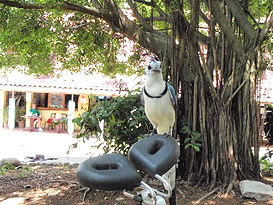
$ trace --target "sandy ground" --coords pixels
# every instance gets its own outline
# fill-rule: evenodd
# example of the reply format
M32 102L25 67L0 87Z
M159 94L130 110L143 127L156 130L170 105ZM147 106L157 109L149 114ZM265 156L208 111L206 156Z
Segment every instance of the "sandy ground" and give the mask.
M0 128L0 159L7 158L16 158L23 162L26 157L34 157L38 154L44 155L46 159L47 158L58 158L60 161L73 162L79 163L91 156L97 156L103 152L91 147L91 146L96 144L96 138L89 138L91 139L84 144L81 140L78 144L78 146L76 149L72 149L68 155L67 152L72 144L78 142L78 139L74 138L76 134L70 135L67 133L56 133L56 131L48 131L40 132L36 131L32 132L26 131L23 129L16 128L14 131L4 128Z

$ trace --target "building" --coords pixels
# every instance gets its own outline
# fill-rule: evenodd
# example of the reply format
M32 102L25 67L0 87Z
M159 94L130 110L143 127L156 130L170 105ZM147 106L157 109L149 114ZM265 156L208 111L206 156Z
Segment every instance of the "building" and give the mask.
M31 103L35 102L42 115L42 122L45 122L50 117L52 113L61 113L68 114L68 102L72 99L75 103L75 112L73 113L73 117L77 117L86 110L87 110L90 104L89 96L91 95L101 98L112 97L126 95L128 91L132 91L137 88L142 79L136 76L117 76L113 79L100 74L88 75L81 73L72 74L67 71L63 71L60 77L53 77L43 76L37 77L24 74L17 71L13 71L4 77L0 77L0 126L3 126L4 122L4 111L8 106L8 99L19 92L23 96L25 97L26 104L25 108L26 114L31 107ZM26 122L26 127L29 127L29 121Z

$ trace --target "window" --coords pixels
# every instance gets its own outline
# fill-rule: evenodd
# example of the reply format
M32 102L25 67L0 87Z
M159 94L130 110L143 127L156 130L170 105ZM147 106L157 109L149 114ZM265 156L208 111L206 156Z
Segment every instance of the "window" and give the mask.
M65 94L65 108L69 109L68 108L68 104L69 100L71 100L72 99L72 95L71 94L67 94L66 96ZM73 101L75 102L75 109L78 109L78 103L79 95L75 94L73 94Z
M52 93L35 93L34 96L34 100L39 108L43 108L60 109L68 109L68 103L72 98L72 94L68 94ZM79 95L75 94L73 94L73 100L75 103L75 108L78 109L78 103Z
M48 106L48 93L35 93L34 98L35 103L36 101L37 107L47 108Z
M50 93L48 97L48 103L49 101L48 106L50 108L61 108L61 109L65 107L65 103L64 99L65 95L63 94L55 94L51 93L53 94Z

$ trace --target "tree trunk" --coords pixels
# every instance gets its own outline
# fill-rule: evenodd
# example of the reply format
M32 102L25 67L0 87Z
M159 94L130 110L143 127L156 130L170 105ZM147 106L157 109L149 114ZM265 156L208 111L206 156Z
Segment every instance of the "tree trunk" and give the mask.
M179 97L178 104L176 128L175 132L179 139L181 148L181 153L178 174L186 179L195 179L195 183L204 182L214 187L218 182L226 185L234 180L259 178L259 161L258 121L257 104L255 100L257 75L260 71L256 62L260 62L260 57L257 53L273 24L273 12L269 15L268 20L262 29L254 27L250 22L247 11L248 1L228 0L190 0L191 6L191 18L186 18L184 14L184 1L164 1L160 2L152 1L135 1L127 0L135 19L131 21L114 0L94 1L88 1L94 8L82 6L76 3L62 2L55 4L34 4L30 2L17 2L2 0L1 3L7 6L36 10L48 8L67 11L77 12L99 18L108 23L115 32L121 33L158 56L163 61L168 65L166 80L170 76ZM192 149L185 149L184 141L188 136L180 131L185 125L202 134L202 145L199 152ZM144 7L139 4L144 4L152 9L151 23L155 21L156 17L166 25L164 31L158 30L153 26L140 9ZM204 32L208 35L201 34L199 16L203 19L207 28ZM205 3L201 5L206 7L206 14L200 8L200 2ZM162 10L162 4L166 4L166 8Z
M193 81L188 81L186 76L182 76L179 80L178 85L182 85L182 97L178 114L178 134L182 149L180 158L179 171L178 175L182 176L186 179L191 180L195 183L205 182L213 188L218 182L228 186L233 180L252 179L259 179L258 136L257 103L255 99L258 69L254 62L257 60L251 55L242 54L244 49L242 45L252 45L256 43L248 38L253 36L252 29L250 34L245 40L239 32L236 36L232 29L242 32L237 25L230 25L226 19L224 14L227 9L224 7L222 12L218 10L215 15L210 17L210 43L204 50L208 49L208 55L202 53L195 37L191 35L189 27L182 12L177 11L174 15L177 37L180 42L186 42L186 48L187 54L183 55L186 60L174 68L173 75L178 75L184 67L189 67L195 77ZM198 130L202 135L202 144L201 151L197 152L192 149L184 149L184 141L187 136L179 131L182 125L186 123L193 131ZM224 23L223 29L218 36L215 31L217 24L212 22ZM208 2L212 10L221 8L216 1L212 0ZM246 25L245 29L251 28ZM197 9L196 5L192 9ZM190 28L194 28L193 24ZM233 41L234 37L237 41Z

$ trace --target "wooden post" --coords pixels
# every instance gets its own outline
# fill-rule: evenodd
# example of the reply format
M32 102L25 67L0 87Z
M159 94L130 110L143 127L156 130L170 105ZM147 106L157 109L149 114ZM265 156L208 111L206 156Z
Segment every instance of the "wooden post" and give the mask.
M3 118L7 118L6 114L7 115L6 109L7 109L6 105L7 95L7 91L0 91L0 127L3 127L5 122L4 123L5 119Z
M33 97L33 93L31 92L26 92L26 114L28 113L31 108L32 104ZM26 126L24 127L30 127L30 120L28 119L26 119Z

